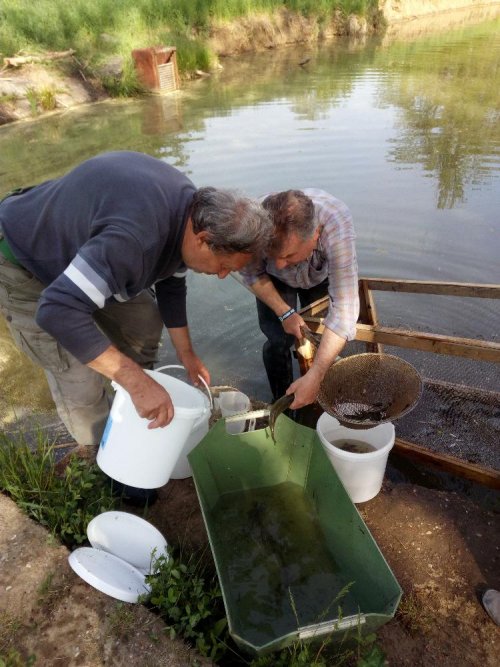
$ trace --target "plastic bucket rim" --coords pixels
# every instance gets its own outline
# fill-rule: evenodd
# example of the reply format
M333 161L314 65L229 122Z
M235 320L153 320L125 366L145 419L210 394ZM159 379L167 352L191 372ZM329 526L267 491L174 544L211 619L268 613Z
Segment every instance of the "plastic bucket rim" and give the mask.
M324 415L331 417L325 412L317 421L316 430L322 444L327 451L330 451L344 460L353 461L368 461L379 458L389 453L395 444L395 429L393 423L380 424L372 428L378 428L378 426L385 427L389 424L392 428L392 433L390 441L372 452L362 453L348 452L337 447L327 440L324 434L320 429L320 422ZM360 430L352 429L356 435L373 429L366 429ZM339 428L347 428L343 426L339 423ZM363 441L363 438L358 436L359 441ZM348 439L345 435L343 439ZM336 418L333 419L338 422ZM372 444L368 442L367 444Z
M170 380L179 385L185 385L182 387L193 391L203 404L202 406L198 406L189 407L174 405L175 416L184 419L195 420L206 415L210 410L209 398L200 390L195 387L192 387L186 383L164 373L158 373L157 371L145 369L145 372L154 379L156 379L156 375L159 375ZM112 382L113 385L116 390L116 394L121 393L130 397L129 393L123 386L116 382ZM168 392L168 388L161 384Z
M348 452L337 447L331 443L327 442L323 435L321 439L322 444L326 450L331 452L346 461L369 461L381 458L390 452L394 445L394 440L393 440L375 451L363 453Z

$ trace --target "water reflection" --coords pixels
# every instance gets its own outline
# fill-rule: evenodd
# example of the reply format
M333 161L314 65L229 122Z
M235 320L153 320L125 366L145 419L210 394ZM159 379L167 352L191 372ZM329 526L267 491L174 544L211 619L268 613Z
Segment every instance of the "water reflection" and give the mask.
M401 109L400 134L395 140L389 155L390 160L407 164L418 163L437 180L437 208L446 208L464 202L466 195L466 186L485 183L498 174L500 147L500 77L498 40L486 48L482 30L472 31L465 42L455 35L444 39L428 39L420 45L422 53L419 59L402 58L398 65L399 77L388 84L383 93L382 100ZM390 50L403 51L404 47L399 45Z
M215 76L185 85L178 94L129 102L107 102L27 123L0 128L0 192L60 175L85 158L105 150L132 149L163 158L189 174L197 185L239 187L254 195L281 188L315 186L326 189L347 202L353 212L357 233L360 270L365 275L494 283L500 281L499 247L500 107L500 20L448 33L405 41L368 39L364 42L339 39L330 44L295 47L224 60L224 69ZM234 384L264 400L269 398L260 360L261 335L257 327L253 298L233 281L193 275L189 280L189 305L194 343L211 370L215 383ZM409 326L427 327L434 316L460 336L473 320L487 340L497 335L498 307L486 303L480 317L472 319L456 305L427 309L420 319L411 311L394 311ZM162 353L171 362L171 351L167 342Z

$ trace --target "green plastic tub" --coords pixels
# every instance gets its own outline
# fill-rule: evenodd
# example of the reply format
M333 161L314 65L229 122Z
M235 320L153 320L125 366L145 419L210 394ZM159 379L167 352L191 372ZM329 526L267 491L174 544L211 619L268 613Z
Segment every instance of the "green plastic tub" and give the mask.
M323 449L315 430L299 425L282 415L277 420L274 444L268 429L234 435L227 433L224 420L218 421L196 448L188 455L222 590L231 635L242 650L259 655L286 647L295 641L330 637L333 641L345 637L347 631L368 633L390 620L395 613L403 592L368 529L338 478Z

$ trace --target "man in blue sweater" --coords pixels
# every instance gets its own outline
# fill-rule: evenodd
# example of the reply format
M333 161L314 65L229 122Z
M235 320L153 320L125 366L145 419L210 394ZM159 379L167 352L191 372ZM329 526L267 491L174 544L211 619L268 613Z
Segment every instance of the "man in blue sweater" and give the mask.
M0 308L19 347L44 369L59 415L79 445L98 445L111 406L105 388L105 377L117 382L129 393L139 415L151 421L149 428L164 427L173 419L174 409L168 392L142 370L153 367L164 323L180 360L192 381L197 383L199 374L209 383L209 372L193 349L186 320L186 269L224 277L241 268L266 246L272 230L267 213L255 202L232 192L210 188L197 189L185 175L163 161L138 153L124 151L103 154L87 160L60 178L9 194L0 204Z

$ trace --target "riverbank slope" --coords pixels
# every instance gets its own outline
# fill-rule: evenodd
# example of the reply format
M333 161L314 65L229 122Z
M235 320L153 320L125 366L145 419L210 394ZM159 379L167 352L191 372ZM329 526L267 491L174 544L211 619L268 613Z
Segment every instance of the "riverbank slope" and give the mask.
M213 53L216 66L226 57L249 51L272 49L289 44L300 44L333 39L340 35L347 35L358 41L370 34L384 30L388 38L409 38L422 33L485 21L500 14L500 0L481 1L477 0L380 0L378 13L373 13L369 19L353 15L344 16L337 12L330 22L322 23L315 17L298 15L283 9L270 15L258 15L225 22L213 22L206 38L208 49ZM102 81L119 80L128 64L118 55L110 55L100 70L91 75L79 61L79 53L63 52L64 53L23 54L14 66L6 63L16 62L16 58L4 59L4 66L0 71L0 125L19 120L30 120L44 114L63 111L76 106L101 100L110 96ZM206 76L208 72L185 71L185 77Z

